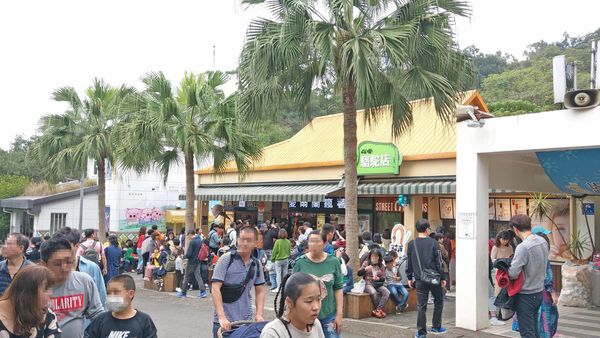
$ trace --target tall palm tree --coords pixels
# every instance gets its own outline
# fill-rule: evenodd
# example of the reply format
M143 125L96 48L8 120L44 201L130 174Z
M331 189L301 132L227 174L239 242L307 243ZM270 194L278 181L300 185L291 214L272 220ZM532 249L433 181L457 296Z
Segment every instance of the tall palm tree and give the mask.
M120 142L118 154L134 153L134 156L119 156L122 166L142 172L152 169L159 169L166 183L171 166L183 162L185 167L186 185L186 203L185 222L187 231L194 229L194 202L195 198L194 171L194 163L207 162L211 159L216 173L222 172L228 162L233 159L242 175L247 172L251 162L260 158L261 150L257 140L247 131L247 125L237 109L237 95L226 96L220 88L229 78L221 72L209 72L198 75L186 73L179 87L174 91L170 82L162 72L146 74L142 79L146 87L144 91L132 96L123 107L118 133Z
M271 11L272 19L254 19L249 26L238 72L242 91L242 106L245 113L254 118L276 113L285 102L292 101L307 114L313 88L321 86L325 83L333 83L343 102L344 134L345 221L347 229L348 251L354 254L358 252L357 185L356 153L357 149L356 124L356 106L365 107L365 119L372 123L387 110L381 106L391 105L392 120L391 131L395 138L411 127L414 116L409 100L424 97L433 100L438 116L444 122L451 124L459 91L469 83L472 72L469 59L459 51L454 41L451 24L452 15L468 15L468 4L457 0L241 0L246 5L264 4Z
M131 88L124 86L118 88L108 85L101 79L95 78L91 87L86 92L87 98L81 99L73 87L64 87L56 89L52 95L52 99L58 102L66 102L70 107L63 113L45 115L40 121L40 130L41 134L34 146L32 153L39 158L46 158L52 176L59 177L71 174L78 176L85 172L88 160L93 160L96 168L98 179L98 226L100 239L104 241L106 229L105 218L105 170L108 165L113 165L115 160L114 153L115 145L113 133L113 123L118 116L119 107L125 97L135 91Z

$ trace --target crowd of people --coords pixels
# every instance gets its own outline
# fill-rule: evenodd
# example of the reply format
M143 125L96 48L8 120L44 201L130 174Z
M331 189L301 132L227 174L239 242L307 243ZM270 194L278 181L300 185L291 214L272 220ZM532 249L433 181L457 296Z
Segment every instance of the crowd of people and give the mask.
M21 234L9 234L2 249L3 260L0 264L0 329L11 333L11 337L105 337L128 332L132 336L155 337L157 330L150 316L133 308L135 282L131 275L122 272L136 272L148 280L160 281L166 272L175 272L178 297L187 297L188 290L199 289L199 298L206 298L210 290L214 306L213 337L219 337L219 333L236 329L236 321L255 321L262 337L279 337L283 331L291 337L342 337L344 294L351 292L366 292L373 303L372 315L377 318L386 318L385 305L391 297L396 306L396 313L403 313L408 305L409 288L416 289L417 315L417 337L424 337L429 333L444 333L442 314L454 251L453 241L441 231L432 232L426 218L415 223L416 238L405 245L394 245L384 236L364 232L360 239L361 249L357 257L360 268L353 276L343 228L325 223L318 231L306 222L291 231L285 222L266 222L258 226L249 221L230 222L226 230L223 224L213 224L206 237L199 229L177 235L170 230L163 234L157 229L141 228L136 246L130 239L120 244L116 235L108 234L107 243L100 243L95 230L89 229L80 234L77 230L66 227L59 230L50 238L29 239ZM523 337L551 337L556 333L558 314L552 287L552 272L548 260L549 245L548 230L538 227L532 229L530 217L518 214L511 219L509 230L501 231L490 244L490 317L493 325L501 325L512 317L513 327ZM267 287L275 294L276 319L268 323L264 321L265 295ZM428 303L434 306L432 324L428 330L426 314Z
M157 338L157 330L150 316L134 308L132 302L135 295L135 282L129 274L119 274L126 250L121 249L114 235L109 236L108 243L100 244L95 230L86 230L82 236L78 230L65 227L59 230L51 237L30 240L22 234L14 233L9 234L2 249L2 254L5 259L0 263L0 335L13 338L45 338L78 337L100 338L129 336Z

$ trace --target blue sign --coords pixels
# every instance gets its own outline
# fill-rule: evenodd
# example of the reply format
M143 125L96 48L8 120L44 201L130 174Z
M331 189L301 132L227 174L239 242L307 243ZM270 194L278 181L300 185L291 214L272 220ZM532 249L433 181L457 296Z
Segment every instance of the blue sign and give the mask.
M410 196L406 195L399 195L398 198L398 205L403 206L409 205L410 203Z
M594 203L583 203L583 211L582 209L583 215L589 215L591 216L595 215L595 207Z
M590 149L585 149L557 151L536 152L538 161L554 184L563 192L573 195L600 195L600 148L594 148Z

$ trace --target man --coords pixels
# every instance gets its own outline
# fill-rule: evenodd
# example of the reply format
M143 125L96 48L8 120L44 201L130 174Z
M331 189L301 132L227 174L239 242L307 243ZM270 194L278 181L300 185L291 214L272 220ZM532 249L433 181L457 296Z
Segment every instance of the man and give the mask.
M28 265L33 264L25 258L25 252L29 247L29 239L23 235L18 233L10 233L7 237L5 244L2 250L2 255L6 259L0 262L0 295L2 295L11 283L15 275L19 270Z
M258 238L258 231L255 227L245 226L240 229L238 237L237 250L229 252L220 257L214 269L212 277L212 297L215 308L213 324L213 337L217 337L218 329L231 330L231 322L243 320L252 320L252 309L250 292L253 286L255 290L256 321L263 321L265 293L264 286L265 282L261 262L252 257ZM238 286L245 284L242 294L232 297L229 286Z
M220 247L221 240L223 237L224 228L223 224L214 224L213 228L209 233L209 247L212 253L216 255L218 254L218 251Z
M39 250L42 240L40 237L32 237L30 242L30 246L27 250L26 249L25 256L29 261L33 263L38 264L40 260L40 254Z
M71 337L75 338L82 337L84 333L84 319L92 319L102 313L103 309L97 289L92 278L83 272L73 271L73 265L74 261L72 245L65 239L58 236L42 244L41 251L42 264L49 268L55 276L55 286L51 288L51 306L57 317L59 325L63 333L63 337Z
M91 257L85 257L89 260L98 263L102 270L102 274L105 275L107 274L107 264L106 259L102 245L97 238L97 231L93 229L84 230L85 241L79 245L79 247L76 253L77 256L86 256L90 250L96 251L97 255L96 259L91 259Z
M427 333L427 320L426 315L428 298L430 291L434 298L434 307L431 332L435 334L445 333L447 329L441 326L441 321L443 306L443 292L446 282L439 245L435 240L429 237L429 229L430 225L427 219L421 219L416 222L415 227L418 234L417 238L409 243L407 252L408 262L407 270L408 284L410 288L416 288L417 292L417 304L418 312L416 337L426 337ZM429 269L438 273L438 279L431 284L423 280L423 271Z
M106 289L103 276L99 267L98 264L88 260L82 256L77 256L76 253L80 246L79 240L81 236L78 230L69 227L65 227L60 229L54 234L54 238L62 238L67 240L71 245L73 252L75 272L76 271L84 272L92 278L98 290L98 291L102 305L104 306L106 302Z
M522 272L523 274L523 284L519 293L514 296L515 300L515 310L519 323L519 330L521 337L540 337L537 331L538 325L538 311L541 305L544 287L544 281L548 259L548 248L547 243L543 237L532 234L531 219L526 215L516 215L511 218L509 225L520 239L524 241L517 246L509 270L509 275L511 280L517 279Z
M332 243L333 239L335 235L335 228L332 224L326 223L322 226L322 230L325 234L326 233L327 238L327 242L323 251L331 255L335 254L334 253L334 249Z
M200 289L199 298L206 298L207 294L204 280L202 279L201 272L201 268L199 258L199 253L202 246L202 240L193 229L187 233L191 236L185 257L187 260L187 266L185 270L185 275L184 275L182 291L177 294L178 297L183 298L187 297L188 284L191 280L192 273L194 276Z
M157 338L157 330L150 316L133 308L132 302L136 293L136 288L134 279L130 275L122 274L114 277L108 282L108 311L101 314L95 318L87 328L85 332L85 338L92 338L131 337L150 338Z

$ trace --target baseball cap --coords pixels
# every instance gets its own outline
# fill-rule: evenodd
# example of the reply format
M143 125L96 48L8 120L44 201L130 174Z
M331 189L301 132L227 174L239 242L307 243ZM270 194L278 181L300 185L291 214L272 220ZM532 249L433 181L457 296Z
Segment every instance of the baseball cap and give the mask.
M547 235L551 233L551 231L546 229L541 226L537 226L533 228L532 231L533 234L543 233L543 234Z

